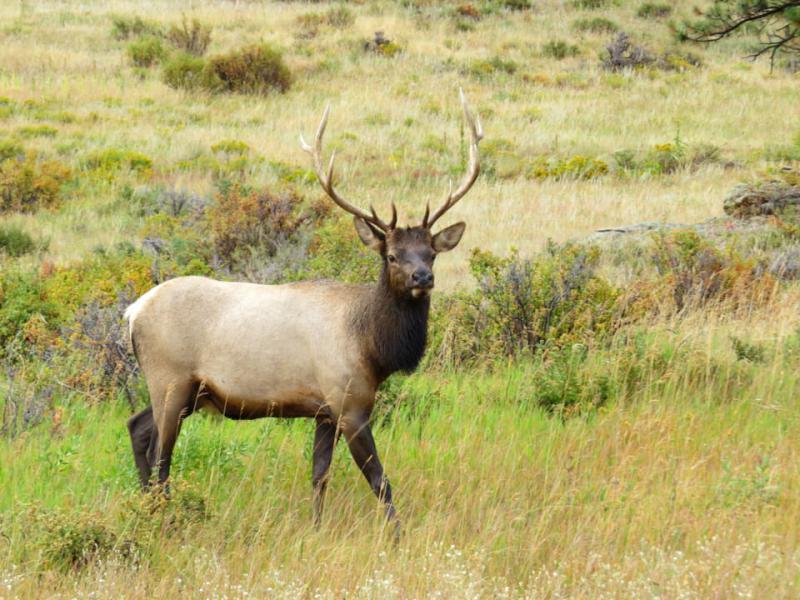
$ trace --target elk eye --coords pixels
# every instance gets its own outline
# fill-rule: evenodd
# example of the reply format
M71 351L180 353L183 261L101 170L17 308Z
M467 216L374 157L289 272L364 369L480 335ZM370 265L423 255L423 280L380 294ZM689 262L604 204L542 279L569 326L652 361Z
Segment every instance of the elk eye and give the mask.
M395 263L397 259L396 258L395 256L390 254L391 255L387 255L387 259L389 263Z

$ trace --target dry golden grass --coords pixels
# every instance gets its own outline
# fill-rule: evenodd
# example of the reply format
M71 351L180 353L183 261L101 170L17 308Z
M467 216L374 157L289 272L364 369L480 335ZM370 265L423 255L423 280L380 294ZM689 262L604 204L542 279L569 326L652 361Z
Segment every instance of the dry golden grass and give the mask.
M690 72L611 76L600 69L598 59L608 35L579 36L580 56L560 61L543 58L539 47L549 39L574 37L570 21L596 12L574 10L557 1L539 2L536 11L484 19L470 32L456 32L450 17L424 18L390 4L352 5L357 22L349 29L329 31L310 41L296 39L298 15L327 7L293 3L132 3L117 0L69 6L56 2L7 2L1 7L0 84L4 95L18 102L31 100L71 115L73 122L57 124L58 138L34 140L31 145L50 152L56 144L69 145L68 158L111 146L141 151L165 168L224 139L241 139L268 160L307 166L307 157L298 149L298 132L312 133L326 103L333 105L328 145L339 149L339 182L352 200L384 209L395 200L408 220L420 216L425 200L438 201L446 189L446 176L434 168L431 176L412 174L409 164L420 159L427 136L444 140L455 161L461 124L456 90L462 85L484 121L488 141L503 139L513 142L521 155L581 154L606 159L622 148L643 150L679 137L688 144L715 143L734 168L706 167L700 171L631 181L609 176L589 182L530 181L520 178L480 182L451 218L470 222L466 244L502 252L513 245L528 253L550 238L561 240L586 234L597 228L646 220L692 222L720 214L720 199L731 185L761 167L764 147L789 142L785 116L794 112L797 77L743 61L734 49L692 50L702 55L707 66ZM178 22L184 12L215 26L211 54L261 39L280 45L299 76L288 95L257 99L245 97L192 97L165 87L154 72L141 81L126 61L124 45L109 36L112 14L155 16L162 22ZM79 207L43 220L55 260L77 258L95 245L135 235L135 227ZM636 18L633 4L605 11L636 39L657 51L673 45L665 24ZM470 60L495 56L516 60L518 73L478 80L459 71ZM380 29L406 49L396 60L361 55L360 44ZM451 287L464 272L465 251L443 259L441 280ZM118 192L111 187L86 204L98 209ZM30 120L16 115L1 124L11 133ZM256 168L249 180L270 180L268 168ZM35 230L40 219L26 223Z

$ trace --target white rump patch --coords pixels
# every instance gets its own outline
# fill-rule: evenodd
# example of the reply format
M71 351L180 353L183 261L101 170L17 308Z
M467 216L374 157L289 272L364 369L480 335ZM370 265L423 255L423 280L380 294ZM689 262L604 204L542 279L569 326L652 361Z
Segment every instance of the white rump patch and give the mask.
M129 335L133 335L133 328L135 320L141 311L152 299L161 286L160 285L151 289L140 297L125 310L124 314L124 318L128 320L129 324Z

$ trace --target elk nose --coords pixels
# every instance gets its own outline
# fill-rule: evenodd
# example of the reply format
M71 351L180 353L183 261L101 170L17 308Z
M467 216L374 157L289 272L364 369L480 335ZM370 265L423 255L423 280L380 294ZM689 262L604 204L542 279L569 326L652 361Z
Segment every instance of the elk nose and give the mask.
M433 284L433 273L429 270L423 270L421 269L416 271L412 274L412 278L413 282L416 286L423 287L431 287Z

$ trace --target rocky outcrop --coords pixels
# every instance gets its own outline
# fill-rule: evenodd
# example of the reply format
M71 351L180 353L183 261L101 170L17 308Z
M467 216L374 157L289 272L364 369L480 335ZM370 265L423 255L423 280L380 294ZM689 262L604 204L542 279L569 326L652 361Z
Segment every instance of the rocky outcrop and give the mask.
M723 209L726 214L736 218L744 218L758 216L772 215L789 207L800 206L800 186L795 186L779 181L769 181L757 184L741 184L735 187L723 201Z

